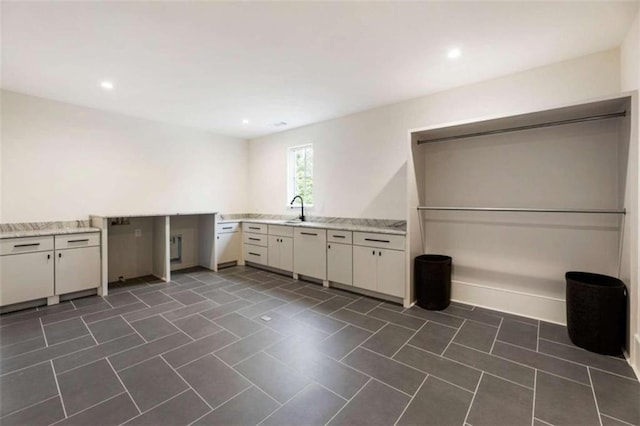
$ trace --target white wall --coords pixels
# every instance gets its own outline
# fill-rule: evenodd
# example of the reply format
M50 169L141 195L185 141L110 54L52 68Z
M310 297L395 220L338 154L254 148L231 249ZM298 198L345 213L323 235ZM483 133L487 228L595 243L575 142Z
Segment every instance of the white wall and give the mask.
M640 266L638 262L638 240L640 236L638 217L640 210L640 194L638 194L638 167L640 163L640 132L637 125L640 120L640 96L635 95L633 107L635 124L631 129L632 139L636 141L630 148L627 181L635 185L634 191L627 191L629 201L634 205L628 208L627 216L629 237L629 245L628 268L628 275L625 280L630 285L630 317L629 321L630 329L630 360L635 369L636 373L640 378L640 313L640 292L638 286L638 280L640 276ZM621 82L621 90L627 91L640 89L640 8L620 48Z
M407 182L405 169L409 147L408 138L409 129L492 115L505 115L529 111L615 93L620 90L619 51L615 49L468 86L458 88L416 99L260 138L250 141L249 160L249 181L251 209L256 212L271 213L286 213L286 147L313 142L315 151L315 207L310 213L315 215L401 219L406 219Z
M247 210L247 182L248 142L239 139L215 135L208 132L105 112L11 92L3 91L1 95L2 119L2 222L19 222L87 219L89 214L114 214L154 212L189 212L212 211L239 212Z
M621 88L623 91L637 89L640 87L640 12L638 12L620 48L621 83Z

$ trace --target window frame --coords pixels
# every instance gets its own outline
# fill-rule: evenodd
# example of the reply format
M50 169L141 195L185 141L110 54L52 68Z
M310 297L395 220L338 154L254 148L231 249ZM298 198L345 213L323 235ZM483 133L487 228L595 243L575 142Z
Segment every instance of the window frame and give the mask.
M291 205L290 203L293 197L298 194L295 193L295 179L296 169L295 154L298 150L310 148L313 154L314 150L313 143L306 143L304 144L287 147L286 159L287 163L286 177L287 183L287 195L286 206L290 209L296 209L300 207L297 205ZM312 186L314 186L314 176L313 169L315 169L315 164L310 174ZM308 207L313 207L313 203L307 204L307 200L305 200L304 205L305 209ZM305 173L309 172L305 169Z

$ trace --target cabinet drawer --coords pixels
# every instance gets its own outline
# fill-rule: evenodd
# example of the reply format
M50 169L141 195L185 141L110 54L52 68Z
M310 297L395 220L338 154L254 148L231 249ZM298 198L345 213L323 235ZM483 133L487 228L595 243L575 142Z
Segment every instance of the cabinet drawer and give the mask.
M326 238L327 232L325 229L320 229L301 227L294 228L294 233L295 237L311 241L316 240L322 241L323 243L326 242Z
M267 247L268 243L267 235L250 233L244 233L243 236L243 243L248 244L260 246Z
M100 235L99 231L94 233L71 234L65 235L55 235L55 248L56 250L77 248L95 246L100 246Z
M352 244L352 231L334 230L329 229L327 232L327 241L332 242L348 244Z
M405 250L405 236L400 235L373 233L354 232L353 240L353 244L370 247L394 249L395 250Z
M268 225L268 234L271 235L287 237L293 237L293 228L289 226L273 225Z
M267 234L267 224L253 223L249 222L245 222L244 224L243 222L243 231L246 232L263 234Z
M216 232L217 234L226 233L232 233L239 232L240 228L240 224L236 222L234 223L218 223L216 226Z
M42 237L37 237L13 238L0 240L0 255L6 255L54 250L54 241L53 236L48 236Z
M268 248L266 247L256 246L248 244L243 244L244 260L246 261L266 265L268 264Z

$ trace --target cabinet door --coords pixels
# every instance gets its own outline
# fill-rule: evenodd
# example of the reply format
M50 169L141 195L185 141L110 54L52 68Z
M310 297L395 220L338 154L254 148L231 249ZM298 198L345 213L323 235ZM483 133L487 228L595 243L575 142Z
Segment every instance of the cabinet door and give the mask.
M55 290L57 295L88 289L100 287L100 248L96 246L90 247L55 251L56 262L55 273Z
M280 268L281 261L280 248L280 237L268 235L268 266L276 268Z
M216 244L217 263L220 264L239 260L241 241L241 233L225 233L223 234L218 234L216 238Z
M54 295L54 266L53 251L3 256L0 257L0 306L48 297Z
M330 281L343 284L352 285L353 281L353 249L352 245L335 243L327 243L327 279Z
M280 264L279 268L286 271L293 271L293 238L289 237L280 237Z
M357 246L353 246L353 286L376 291L377 291L377 250L367 247Z
M404 297L405 275L405 252L403 251L380 249L376 249L377 263L377 292L399 297Z
M325 280L326 278L326 230L310 230L304 229L302 230L295 230L294 237L294 246L295 250L294 263L294 273Z

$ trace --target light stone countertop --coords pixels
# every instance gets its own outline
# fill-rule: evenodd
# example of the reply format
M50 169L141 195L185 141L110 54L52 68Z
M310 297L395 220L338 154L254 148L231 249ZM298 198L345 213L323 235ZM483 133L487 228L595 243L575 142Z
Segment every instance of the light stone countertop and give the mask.
M100 232L100 228L88 227L66 227L62 228L34 229L22 230L0 231L0 239L21 238L39 236L46 236L70 234Z
M401 235L406 235L406 231L393 228L351 224L346 223L324 222L315 222L307 221L303 222L287 223L289 221L272 219L251 219L234 219L217 221L220 223L240 223L244 222L296 227L327 229L362 232L367 232L388 234Z
M153 213L143 213L133 214L129 213L125 214L109 214L105 215L99 214L93 214L89 217L96 217L112 219L113 218L125 218L148 217L153 217L176 216L181 216L204 215L214 215L219 213L217 212L206 211L204 212L187 212Z

